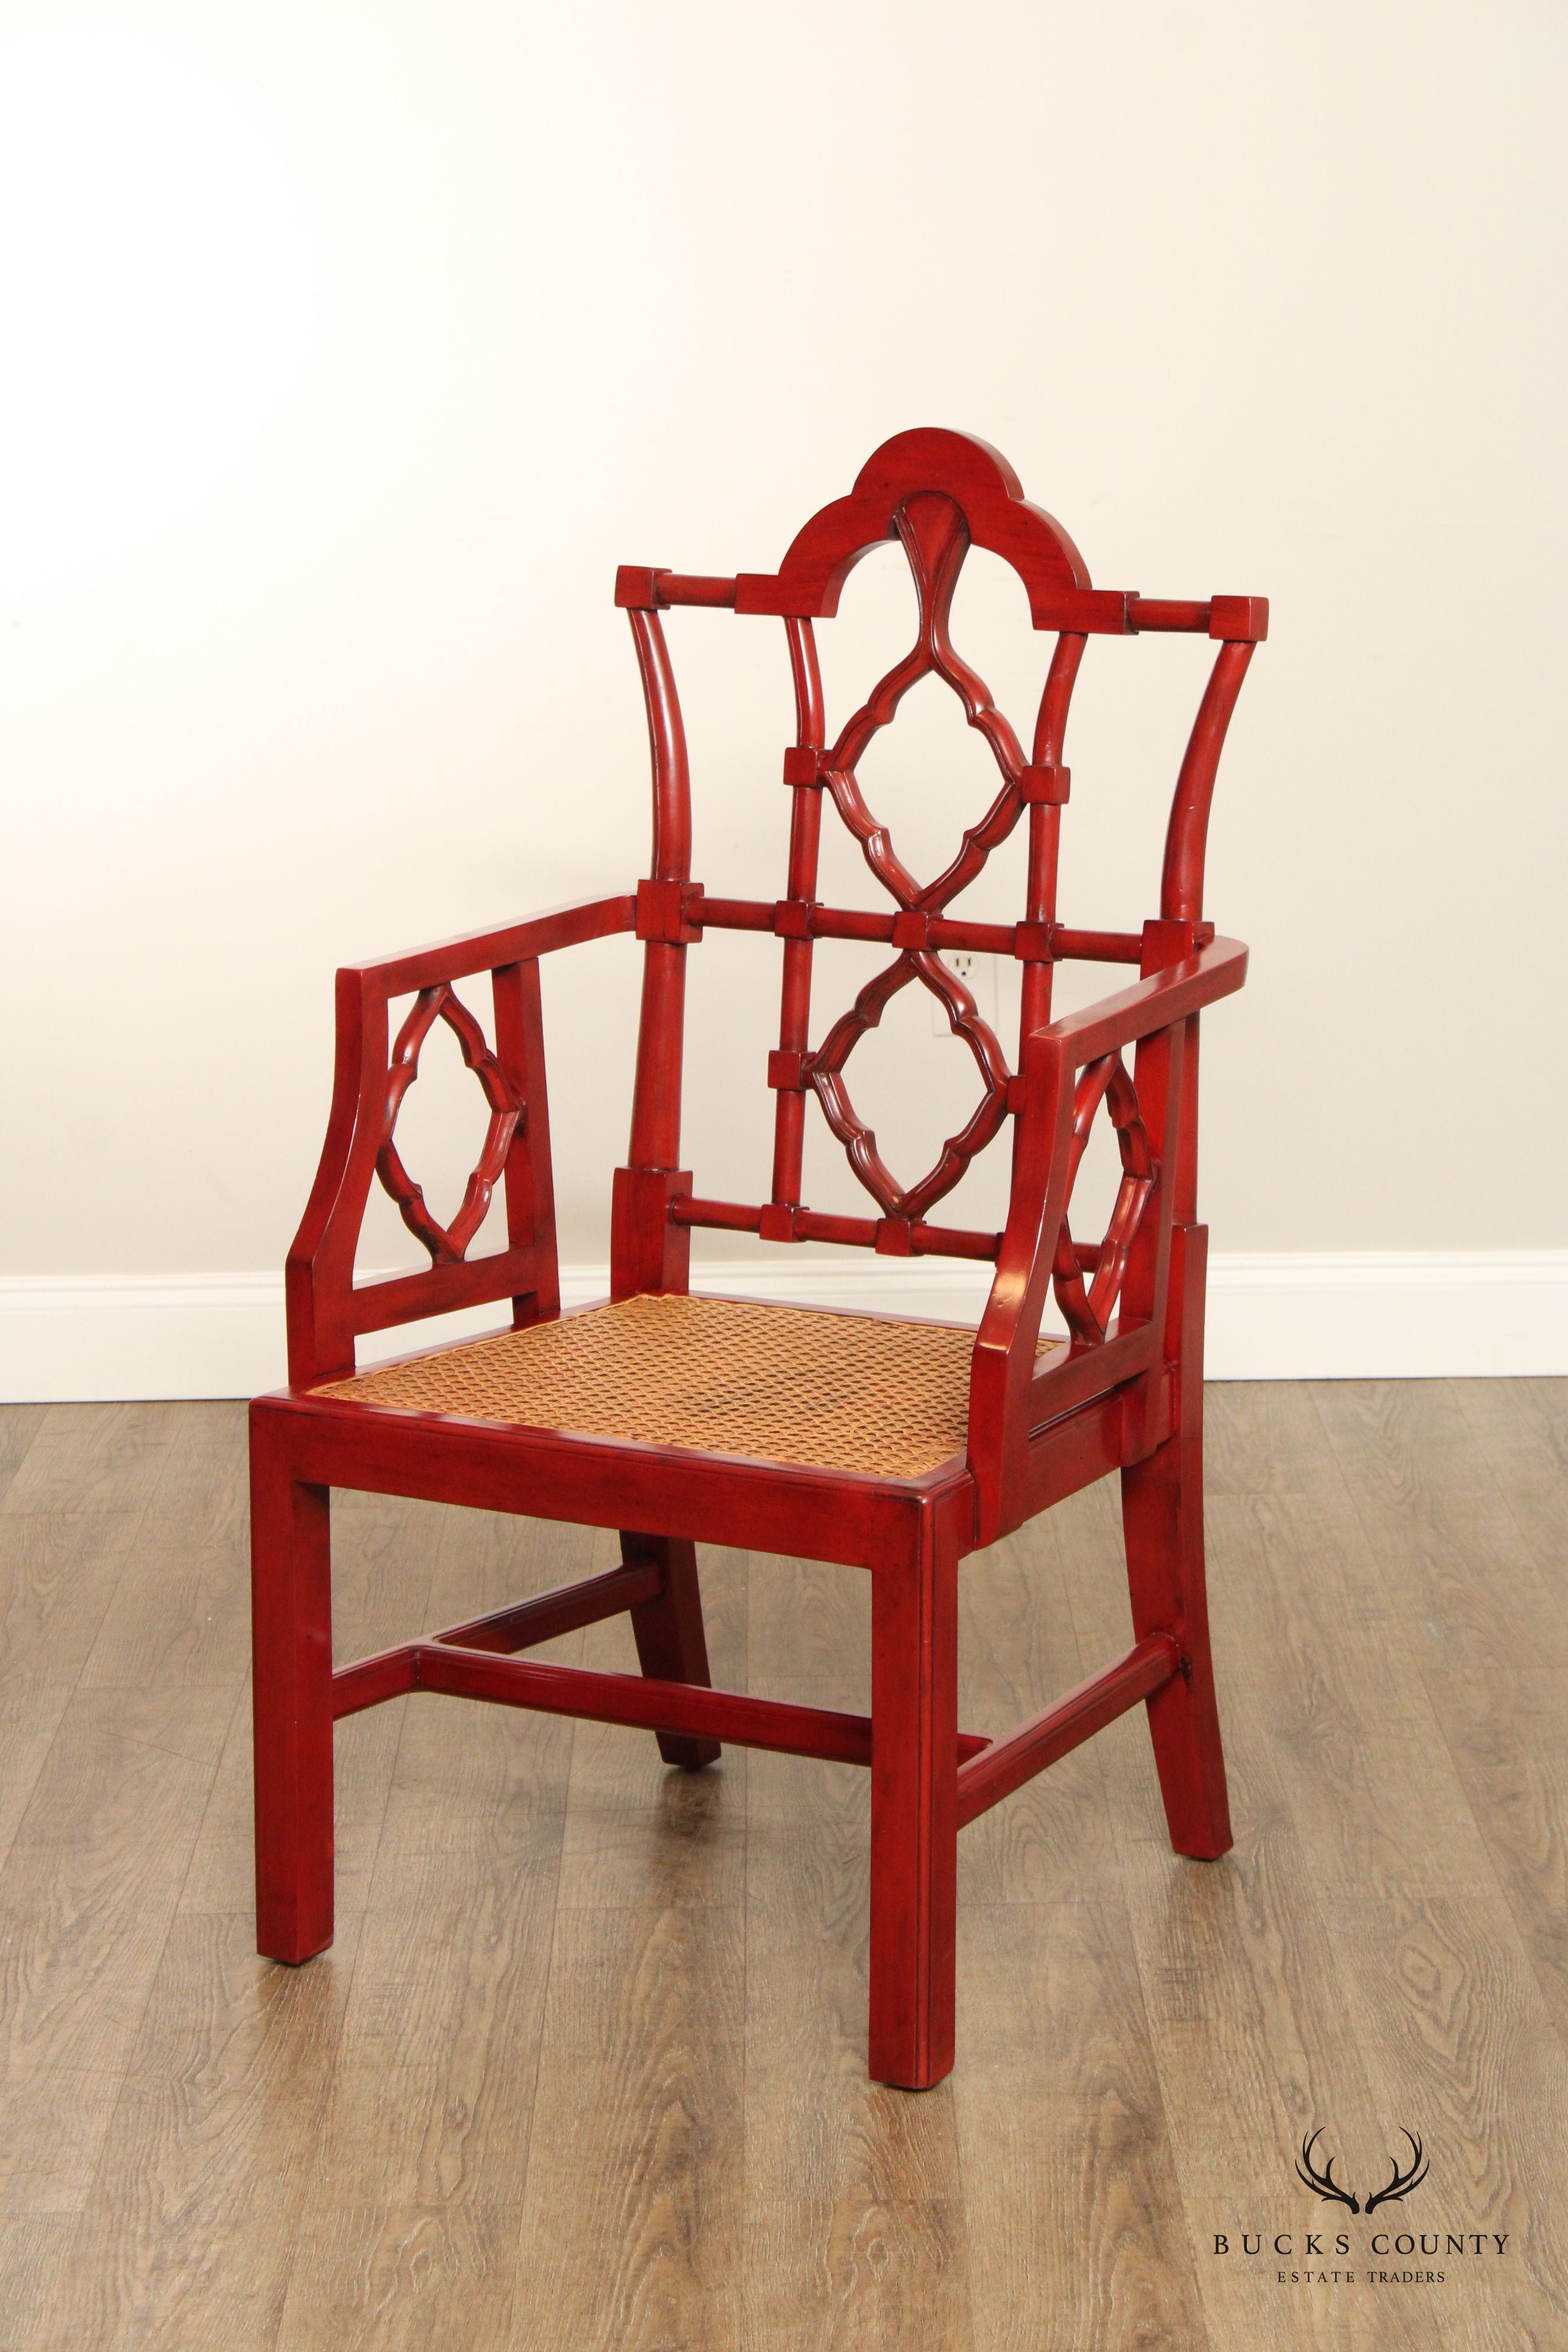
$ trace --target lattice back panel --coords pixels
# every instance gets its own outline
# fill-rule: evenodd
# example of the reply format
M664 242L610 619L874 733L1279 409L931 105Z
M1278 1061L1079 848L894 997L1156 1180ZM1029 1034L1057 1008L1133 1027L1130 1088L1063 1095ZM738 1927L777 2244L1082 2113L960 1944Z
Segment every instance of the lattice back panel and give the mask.
M848 497L820 511L796 537L777 573L718 579L624 568L616 600L630 611L647 698L655 784L654 873L639 890L637 929L649 947L631 1164L652 1171L674 1168L679 1130L679 961L707 928L771 930L784 944L779 1042L767 1068L776 1102L771 1198L755 1205L675 1200L679 1222L752 1230L771 1240L824 1239L868 1244L886 1252L993 1256L998 1237L934 1225L930 1217L1016 1108L1017 1083L1003 1044L942 951L960 948L1016 958L1022 966L1021 1036L1049 1021L1052 966L1067 956L1148 963L1148 935L1078 932L1058 922L1056 899L1060 824L1071 782L1063 756L1068 715L1087 637L1153 628L1200 631L1224 640L1179 782L1168 835L1162 919L1191 927L1200 914L1203 838L1220 739L1266 608L1241 597L1184 605L1092 589L1082 558L1058 523L1026 501L1012 469L988 446L962 435L925 430L896 436L868 461ZM784 618L798 721L783 769L794 799L785 896L774 904L718 898L691 881L689 800L684 736L658 612L675 604L714 605ZM929 677L952 693L994 762L994 792L934 876L914 873L869 795L860 770L912 688ZM894 1171L856 1105L848 1080L852 1055L901 991L928 991L974 1061L976 1106L922 1174ZM834 614L848 570L889 538L900 543L914 583L919 614L913 643L829 736L813 626ZM1024 583L1035 627L1056 634L1038 706L1019 730L952 636L952 604L966 553L977 544L1003 557ZM878 1213L872 1219L819 1215L800 1200L805 1117L813 1097ZM848 1006L812 1026L813 947L824 937L886 943L892 954ZM1015 923L965 921L955 903L1020 824L1026 827L1025 903ZM834 908L816 897L825 803L856 844L880 892L873 908ZM1124 1151L1140 1133L1131 1077L1118 1067L1096 1089L1088 1115L1105 1103ZM1076 1294L1074 1269L1062 1266L1074 1327L1101 1326L1113 1284ZM1157 1171L1129 1164L1113 1228L1133 1228ZM1112 1234L1108 1265L1126 1258Z

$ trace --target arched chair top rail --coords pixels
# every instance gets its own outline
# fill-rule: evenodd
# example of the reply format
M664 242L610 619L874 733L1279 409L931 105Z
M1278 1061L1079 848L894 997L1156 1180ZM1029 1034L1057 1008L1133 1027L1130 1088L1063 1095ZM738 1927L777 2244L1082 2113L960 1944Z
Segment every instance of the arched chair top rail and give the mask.
M740 574L736 582L736 611L809 618L831 616L849 570L871 550L897 535L896 516L910 498L934 493L950 499L962 511L971 541L1001 556L1017 572L1026 590L1036 627L1123 634L1127 627L1125 595L1093 591L1087 565L1069 536L1052 517L1025 499L1019 479L999 452L976 436L943 429L919 428L898 435L882 445L863 466L849 495L822 509L797 534L776 574Z
M910 499L935 494L951 499L962 513L970 541L1007 561L1024 583L1036 629L1100 635L1132 635L1146 631L1202 632L1215 637L1257 641L1267 634L1267 601L1226 595L1204 603L1143 599L1134 592L1096 591L1076 543L1054 518L1025 498L1018 478L1002 454L980 437L939 427L907 430L884 443L863 466L849 494L819 510L796 534L777 572L729 577L679 574L658 567L621 566L615 600L625 608L652 610L691 604L799 619L833 617L848 572L877 546L898 537L898 515Z

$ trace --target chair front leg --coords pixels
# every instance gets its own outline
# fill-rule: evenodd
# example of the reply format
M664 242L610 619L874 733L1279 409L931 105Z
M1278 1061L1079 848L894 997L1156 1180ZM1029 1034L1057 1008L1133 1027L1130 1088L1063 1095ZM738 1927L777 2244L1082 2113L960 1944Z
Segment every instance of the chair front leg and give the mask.
M710 1682L694 1543L622 1531L622 1559L628 1564L653 1564L659 1569L663 1581L658 1595L632 1608L630 1614L641 1672L647 1677L709 1686ZM694 1770L719 1759L721 1743L710 1738L660 1732L656 1735L660 1757L668 1764Z
M1208 1628L1204 1537L1202 1384L1206 1227L1177 1226L1173 1236L1172 1284L1180 1287L1179 1427L1152 1455L1122 1471L1123 1526L1134 1632L1138 1638L1169 1631L1182 1647L1183 1671L1147 1701L1150 1727L1173 1848L1184 1855L1214 1860L1233 1844Z
M919 1559L873 1572L871 1844L868 2072L877 2080L909 2089L931 2088L950 2072L953 2063L957 1820L957 1546L934 1512L926 1512Z
M264 1423L252 1423L251 1513L254 1682L253 1695L258 1944L262 1955L291 1964L304 1961L331 1944L333 1932L333 1813L330 1528L328 1489L295 1481L281 1450Z

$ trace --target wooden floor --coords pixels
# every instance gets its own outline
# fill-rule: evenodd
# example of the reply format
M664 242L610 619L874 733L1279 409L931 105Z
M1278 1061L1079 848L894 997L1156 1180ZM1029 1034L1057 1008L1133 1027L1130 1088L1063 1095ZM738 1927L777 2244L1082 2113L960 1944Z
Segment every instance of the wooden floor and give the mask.
M851 1769L733 1751L704 1776L665 1773L648 1737L418 1696L340 1727L340 1935L331 1954L294 1972L253 1957L241 1413L229 1406L18 1407L0 1417L0 2315L5 2352L138 2347L516 2347L518 2352L880 2347L962 2352L1568 2346L1568 1383L1218 1387L1208 1392L1211 1577L1237 1846L1221 1864L1180 1863L1167 1851L1141 1709L963 1834L957 2073L923 2098L864 2081L867 1776ZM964 1569L964 1724L1003 1730L1128 1642L1113 1489L1101 1486ZM347 1656L608 1563L605 1540L579 1531L347 1497L336 1505L338 1642ZM868 1583L858 1572L718 1552L701 1559L715 1679L823 1705L866 1705ZM1293 2179L1293 2154L1314 2128L1363 2196L1415 2130L1432 2167L1412 2199L1355 2221ZM1358 2245L1384 2225L1441 2237L1442 2254L1381 2264L1444 2277L1291 2284L1343 2225ZM552 1645L563 1657L630 1665L625 1622Z

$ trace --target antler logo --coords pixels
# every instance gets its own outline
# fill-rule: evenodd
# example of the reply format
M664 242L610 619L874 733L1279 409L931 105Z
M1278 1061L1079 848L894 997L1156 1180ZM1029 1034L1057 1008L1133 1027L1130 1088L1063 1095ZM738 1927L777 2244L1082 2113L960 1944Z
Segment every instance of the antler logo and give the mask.
M1392 2175L1390 2184L1366 2200L1365 2210L1369 2215L1379 2204L1404 2198L1426 2176L1421 2142L1406 2130L1402 2133L1412 2147L1413 2159L1408 2171L1402 2173L1398 2162L1391 2158Z
M1313 2166L1312 2150L1321 2133L1321 2127L1304 2140L1296 2170L1299 2178L1321 2198L1346 2205L1353 2214L1364 2209L1355 2195L1331 2179L1332 2157L1328 2158L1321 2172ZM1407 2130L1402 2132L1412 2148L1412 2162L1403 2173L1397 2160L1392 2160L1391 2182L1365 2199L1364 2210L1369 2216L1380 2204L1403 2199L1426 2178L1427 2168L1420 2140Z
M1360 2202L1356 2196L1333 2182L1331 2177L1332 2158L1328 2158L1322 2172L1319 2173L1312 2165L1311 2150L1321 2132L1321 2127L1303 2141L1300 2158L1296 2167L1298 2177L1325 2200L1337 2201L1346 2205L1353 2214L1361 2211Z

